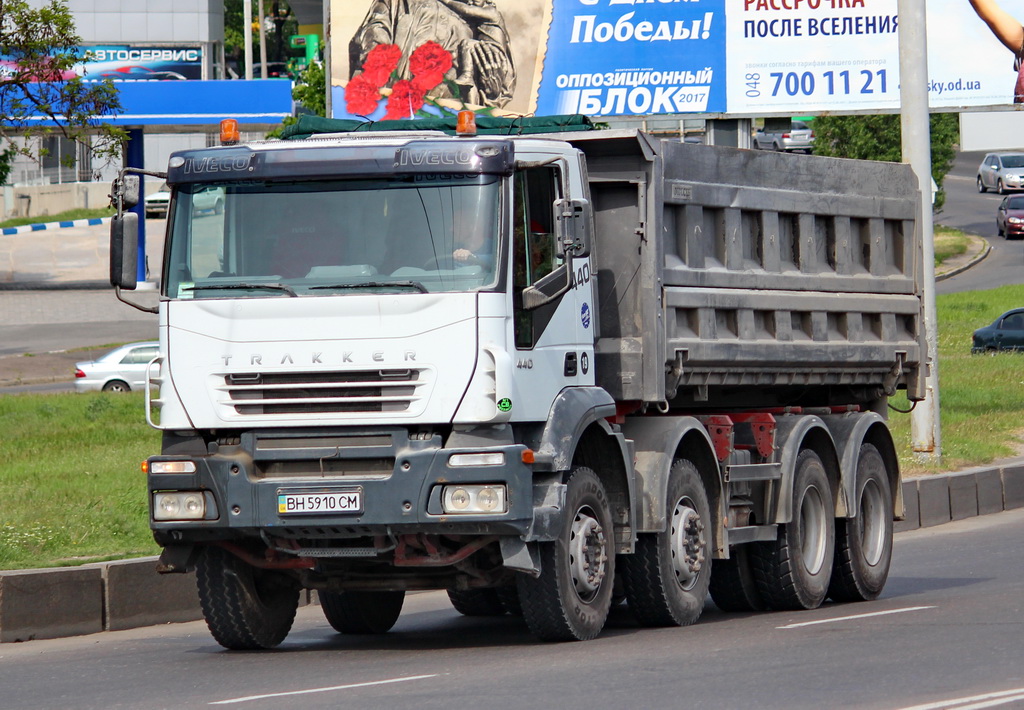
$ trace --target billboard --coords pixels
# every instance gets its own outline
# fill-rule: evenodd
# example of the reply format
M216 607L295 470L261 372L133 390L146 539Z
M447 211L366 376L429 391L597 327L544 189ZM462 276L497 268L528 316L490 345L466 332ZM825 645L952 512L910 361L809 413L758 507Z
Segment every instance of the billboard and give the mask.
M86 81L101 81L107 79L122 81L198 80L203 78L203 51L201 47L187 46L96 45L80 48L80 54L89 58L74 66L76 73Z
M900 103L898 0L330 0L331 92L332 116L342 118L410 118L461 108L521 114L583 113L592 117L669 114L706 114L740 116L896 111ZM994 19L965 0L928 0L929 98L933 110L1011 106L1018 75L1014 57L1024 39L1024 5L1015 20L989 1L1002 15ZM1020 40L1000 32L1000 20L1022 32Z

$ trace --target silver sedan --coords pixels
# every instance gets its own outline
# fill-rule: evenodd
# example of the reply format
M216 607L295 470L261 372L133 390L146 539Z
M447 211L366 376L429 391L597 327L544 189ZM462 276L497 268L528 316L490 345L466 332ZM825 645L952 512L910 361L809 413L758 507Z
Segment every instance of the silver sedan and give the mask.
M1002 153L990 153L986 155L978 169L977 178L977 188L981 194L991 189L1002 195L1010 190L1024 190L1024 153L1018 152L1004 152Z
M159 353L159 342L152 341L132 343L122 346L93 361L76 363L75 380L76 390L80 392L91 391L125 392L143 387L145 383L147 366Z

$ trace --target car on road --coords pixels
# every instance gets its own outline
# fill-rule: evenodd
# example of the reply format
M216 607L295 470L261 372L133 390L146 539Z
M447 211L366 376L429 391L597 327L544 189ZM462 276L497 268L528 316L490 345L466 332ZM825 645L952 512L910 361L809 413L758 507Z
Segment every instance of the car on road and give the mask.
M814 134L812 129L805 123L801 121L793 121L789 131L766 131L763 127L757 130L753 138L754 148L761 149L791 152L802 151L808 153L812 153L814 142Z
M999 194L1005 194L1008 190L1024 190L1024 152L1000 152L987 154L978 168L977 177L977 188L979 193L984 193L992 189Z
M997 209L996 218L997 234L1007 239L1024 237L1024 195L1011 195L1003 198Z
M1024 308L1017 308L1003 314L990 325L974 330L971 353L990 353L1005 350L1024 350Z
M193 195L193 208L196 213L209 212L216 214L222 214L224 202L223 188L217 187L205 187ZM168 212L170 197L170 190L166 183L163 183L157 192L147 196L144 201L145 205L145 213L147 217L165 218Z
M125 392L141 388L145 385L147 366L159 353L159 343L155 341L147 341L128 344L117 348L93 361L76 363L75 380L75 387L78 392L92 391Z

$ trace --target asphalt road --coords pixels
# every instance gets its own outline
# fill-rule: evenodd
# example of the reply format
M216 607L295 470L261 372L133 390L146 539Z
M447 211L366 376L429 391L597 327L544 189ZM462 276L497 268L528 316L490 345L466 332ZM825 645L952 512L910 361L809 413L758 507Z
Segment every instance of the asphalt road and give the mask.
M979 194L976 188L977 169L985 153L980 152L967 152L958 154L953 168L944 181L948 199L935 219L936 223L977 234L987 239L992 247L992 252L984 261L962 273L937 283L936 290L939 294L989 289L1004 285L1020 283L1024 280L1024 242L1007 240L998 236L995 221L996 209L1003 196L992 193Z
M877 602L826 606L814 611L724 615L709 604L700 623L690 628L639 629L621 606L600 638L586 643L546 644L535 641L517 618L461 618L441 593L412 594L394 631L382 636L340 636L330 629L315 606L302 609L290 637L274 652L228 652L218 647L200 622L0 646L0 685L4 710L60 708L193 708L213 706L389 709L510 708L608 709L635 708L794 709L847 708L898 710L917 706L951 708L953 699L1009 693L979 707L1024 706L1024 511L1019 510L898 534L889 584Z

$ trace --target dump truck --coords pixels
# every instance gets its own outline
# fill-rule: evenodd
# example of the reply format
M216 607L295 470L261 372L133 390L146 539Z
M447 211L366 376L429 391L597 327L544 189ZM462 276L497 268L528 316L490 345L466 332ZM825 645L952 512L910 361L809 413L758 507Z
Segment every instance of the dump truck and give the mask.
M812 609L824 601L872 601L884 588L891 560L893 523L904 515L896 448L886 422L891 395L922 399L925 368L917 182L909 166L698 145L629 129L597 129L580 117L481 119L475 122L320 123L292 139L237 143L172 153L164 178L172 191L159 287L159 354L147 370L146 417L162 434L162 451L146 460L151 528L162 550L159 572L196 574L200 604L214 639L229 649L270 649L285 640L305 590L313 590L329 625L342 634L383 634L396 623L409 590L446 590L455 609L466 615L520 614L535 637L550 641L588 640L601 633L612 605L624 603L642 626L683 626L697 621L708 597L726 611ZM112 189L118 212L111 226L111 282L124 302L136 284L138 171L127 167Z

